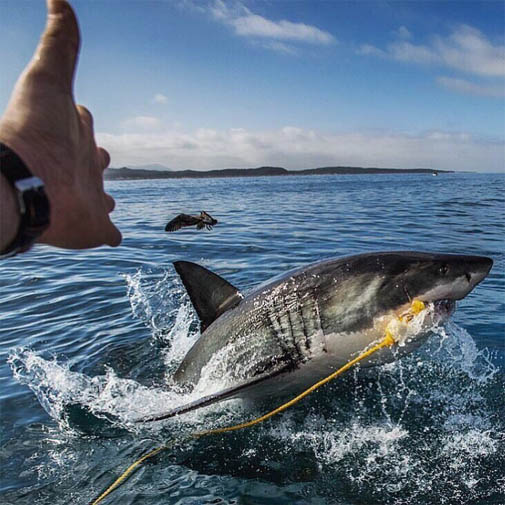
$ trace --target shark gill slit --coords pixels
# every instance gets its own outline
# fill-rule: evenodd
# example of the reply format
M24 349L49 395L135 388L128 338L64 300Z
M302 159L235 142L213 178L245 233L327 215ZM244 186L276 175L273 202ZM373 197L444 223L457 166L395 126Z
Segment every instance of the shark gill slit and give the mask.
M277 315L278 311L277 310L273 310L268 313L269 328L272 330L271 333L273 340L275 341L282 352L282 356L284 356L284 361L288 363L291 370L298 368L293 356L292 350L286 344L286 340L283 333L282 322L279 316Z
M291 343L293 348L297 355L299 362L303 362L305 360L305 356L301 348L299 340L299 335L301 332L302 325L298 317L298 312L297 310L298 304L296 299L295 303L291 305L287 304L286 308L287 320L287 325L289 329Z
M281 331L280 336L281 345L294 369L298 368L299 361L303 359L299 348L297 347L292 325L292 320L291 320L289 304L285 299L282 299L282 309L280 312L279 318Z
M319 306L318 301L315 290L314 288L311 292L311 295L310 299L312 300L314 313L313 318L314 325L313 326L312 335L314 335L322 333L322 325ZM325 340L323 337L322 342L322 350L324 353L328 353L327 345Z
M317 319L318 319L317 310L312 296L307 296L304 302L302 300L299 307L300 311L300 315L303 325L303 331L305 338L305 347L307 352L307 356L311 358L313 351L313 346L312 337L317 333L319 325Z
M304 303L302 298L298 292L296 292L296 314L299 326L300 326L300 336L302 337L304 348L304 356L306 357L310 356L310 346L309 337L306 324L303 313L304 311Z

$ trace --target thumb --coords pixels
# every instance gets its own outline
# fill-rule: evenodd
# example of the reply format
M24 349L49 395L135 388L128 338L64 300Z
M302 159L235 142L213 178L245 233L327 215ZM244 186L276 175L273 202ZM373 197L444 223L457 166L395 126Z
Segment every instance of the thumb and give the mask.
M46 26L42 35L31 66L36 70L41 71L67 92L71 92L80 42L79 30L77 20L72 8L66 0L47 0L47 7L48 13Z

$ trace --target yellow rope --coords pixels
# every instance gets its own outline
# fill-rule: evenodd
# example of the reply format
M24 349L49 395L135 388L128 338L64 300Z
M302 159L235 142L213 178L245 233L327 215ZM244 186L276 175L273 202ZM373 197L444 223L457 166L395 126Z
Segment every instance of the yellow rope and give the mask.
M234 431L253 426L262 422L287 409L295 404L311 393L332 380L356 364L384 347L390 347L397 342L388 328L385 337L379 343L362 353L356 358L347 363L339 369L315 384L294 398L268 413L262 416L247 422L227 427L208 430L191 434L192 437L197 438L208 435ZM123 482L135 469L147 459L168 448L166 445L157 448L142 457L125 470L121 476L94 501L89 505L96 505L99 503ZM418 300L414 300L408 312L397 318L401 321L408 322L425 308L425 304Z
M91 505L95 505L99 503L114 490L125 480L126 480L131 473L140 465L147 459L154 456L166 448L168 446L163 446L155 449L151 451L136 461L125 470L120 477L116 479L113 484L106 489L98 498L91 502Z

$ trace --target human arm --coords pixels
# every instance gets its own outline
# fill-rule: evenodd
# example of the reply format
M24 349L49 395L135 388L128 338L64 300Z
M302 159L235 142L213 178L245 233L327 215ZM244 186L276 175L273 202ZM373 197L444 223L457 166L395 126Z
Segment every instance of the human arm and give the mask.
M50 227L38 238L39 242L66 248L86 248L106 244L117 247L121 240L121 235L110 219L109 214L114 209L114 199L105 193L103 185L103 170L109 165L109 154L95 143L92 116L86 108L75 104L73 94L73 80L80 42L79 31L74 12L65 0L47 0L48 14L47 24L33 58L17 82L5 112L0 121L0 140L20 157L33 175L39 177L43 181L50 204ZM0 176L0 251L12 240L12 229L17 230L19 214L14 192L3 176Z

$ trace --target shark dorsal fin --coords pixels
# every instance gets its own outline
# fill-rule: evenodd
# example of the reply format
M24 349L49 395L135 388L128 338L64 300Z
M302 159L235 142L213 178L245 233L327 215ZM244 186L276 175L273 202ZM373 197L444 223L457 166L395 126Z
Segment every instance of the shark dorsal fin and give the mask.
M182 281L188 293L192 303L200 319L202 332L216 319L223 313L239 304L243 297L237 288L232 285L227 281L216 274L195 263L184 261L176 261L174 266Z

